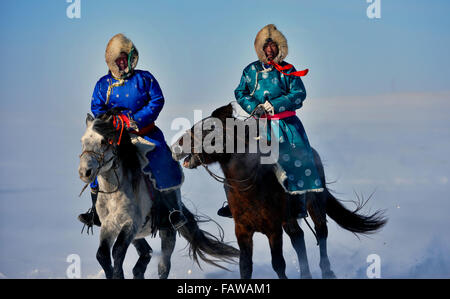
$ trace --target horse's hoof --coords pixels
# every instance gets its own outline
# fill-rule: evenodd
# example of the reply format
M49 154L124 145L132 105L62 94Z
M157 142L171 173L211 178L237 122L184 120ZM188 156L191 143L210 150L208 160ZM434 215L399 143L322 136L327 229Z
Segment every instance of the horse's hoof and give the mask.
M113 279L113 272L112 270L110 271L105 271L105 278L108 279Z
M335 279L337 278L333 271L329 270L330 271L327 271L322 274L322 278L325 279Z
M145 279L144 275L145 271L146 270L142 271L143 270L138 268L140 267L134 267L132 273L133 271L133 279Z
M300 277L302 279L312 279L312 275L309 273L305 274L301 274Z
M125 279L123 272L119 272L121 273L114 273L112 279Z

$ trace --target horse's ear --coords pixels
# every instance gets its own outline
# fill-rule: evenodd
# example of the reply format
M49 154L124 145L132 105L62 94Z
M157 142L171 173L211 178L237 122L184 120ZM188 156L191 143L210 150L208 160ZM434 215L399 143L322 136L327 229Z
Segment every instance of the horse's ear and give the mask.
M90 114L88 112L86 119L86 126L88 126L94 121L94 117Z

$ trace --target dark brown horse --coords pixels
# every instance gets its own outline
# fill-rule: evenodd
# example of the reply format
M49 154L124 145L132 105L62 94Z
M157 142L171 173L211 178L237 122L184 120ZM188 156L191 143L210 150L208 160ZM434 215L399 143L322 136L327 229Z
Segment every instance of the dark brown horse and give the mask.
M297 221L292 215L296 215L294 210L298 209L280 184L274 172L274 164L261 164L259 159L260 153L226 153L194 150L195 139L205 138L212 130L203 130L200 136L194 133L194 128L200 124L196 124L172 146L173 157L178 160L185 158L183 165L188 168L195 168L202 165L218 180L218 176L211 172L206 165L218 162L225 176L224 185L227 198L235 223L235 232L240 250L240 268L241 278L251 278L252 272L252 266L253 236L255 232L260 232L266 235L270 244L272 259L272 265L279 278L287 278L285 272L286 265L282 252L282 240L283 230L287 233L297 254L300 267L301 278L311 278L304 239L304 234ZM348 210L325 188L323 192L306 193L307 209L314 224L320 249L320 266L323 278L335 278L327 254L326 241L328 233L326 216L327 214L343 228L357 234L367 234L375 232L387 222L380 210L370 215L362 215L358 213L363 204L358 206L355 211ZM225 128L226 118L232 118L233 109L230 104L217 109L210 116L219 120ZM315 162L322 181L322 186L326 186L323 166L317 152L313 149ZM192 145L188 152L183 148L183 140L190 140ZM224 142L230 136L225 130L223 139L216 142ZM231 134L235 140L244 137L237 134ZM246 140L250 131L246 130Z

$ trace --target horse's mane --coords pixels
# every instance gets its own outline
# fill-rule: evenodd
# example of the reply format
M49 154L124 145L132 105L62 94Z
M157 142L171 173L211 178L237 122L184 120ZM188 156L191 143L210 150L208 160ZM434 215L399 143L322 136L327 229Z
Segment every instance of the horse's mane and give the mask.
M234 117L233 113L234 111L232 104L231 103L226 105L218 108L212 112L211 117L217 118L217 119L221 120L224 129L226 126L226 119L229 118L233 118L235 121L240 122L245 122L245 120L237 119L239 118ZM248 146L249 142L250 134L249 129L246 125L245 130L245 135L244 137L246 146ZM235 139L237 135L235 133Z
M141 167L139 159L137 154L137 150L136 146L132 143L131 138L127 130L125 128L122 134L120 145L115 145L118 157L121 162L125 173L129 172L131 175L133 189L136 190L138 185L141 172ZM93 129L101 135L107 140L117 140L119 133L114 127L111 116L117 114L116 110L112 110L100 115L94 120Z
M233 108L231 104L229 104L218 108L212 112L211 116L220 119L224 124L227 118L234 118L233 115Z

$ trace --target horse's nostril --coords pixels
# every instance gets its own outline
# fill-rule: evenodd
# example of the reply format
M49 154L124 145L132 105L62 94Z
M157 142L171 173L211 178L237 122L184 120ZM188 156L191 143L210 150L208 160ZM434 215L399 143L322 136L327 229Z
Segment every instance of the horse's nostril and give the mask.
M90 169L89 168L86 172L86 176L85 174L86 177L90 177L92 173L92 170Z

